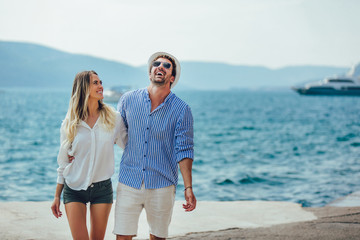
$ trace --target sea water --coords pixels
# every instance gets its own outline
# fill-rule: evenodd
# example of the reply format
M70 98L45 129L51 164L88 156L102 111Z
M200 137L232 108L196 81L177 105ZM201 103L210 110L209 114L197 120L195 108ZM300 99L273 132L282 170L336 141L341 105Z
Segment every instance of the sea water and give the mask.
M194 118L195 159L193 166L193 188L198 200L221 201L250 200L287 201L299 203L305 206L323 206L338 198L360 190L360 97L301 96L291 91L180 91L175 93L190 105ZM59 146L59 129L68 107L70 90L38 89L5 89L0 92L0 201L49 201L53 199L57 175L57 157ZM116 145L115 152L116 172L113 177L113 185L115 190L118 170L122 152ZM183 184L180 173L176 199L183 199Z

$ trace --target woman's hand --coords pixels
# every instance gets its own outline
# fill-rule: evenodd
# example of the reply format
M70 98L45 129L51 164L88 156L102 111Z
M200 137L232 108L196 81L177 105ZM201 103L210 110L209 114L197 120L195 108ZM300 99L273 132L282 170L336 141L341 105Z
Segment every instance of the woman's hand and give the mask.
M60 210L60 197L55 197L53 202L51 208L52 211L54 216L57 218L61 217L62 216L62 212Z
M72 163L74 159L74 156L67 155L68 157L69 163Z

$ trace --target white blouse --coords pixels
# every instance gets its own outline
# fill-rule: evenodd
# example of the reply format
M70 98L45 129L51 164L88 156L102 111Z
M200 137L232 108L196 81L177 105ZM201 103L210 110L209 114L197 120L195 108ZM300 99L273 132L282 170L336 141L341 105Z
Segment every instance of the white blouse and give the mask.
M100 116L93 127L91 129L83 120L79 126L78 126L76 135L70 148L66 140L66 134L62 124L60 131L60 147L57 160L59 165L57 183L62 184L66 183L72 190L85 190L93 183L109 179L114 174L114 143L124 149L127 141L127 131L121 116L120 113L116 113L116 127L111 131L106 130L102 125ZM74 156L74 160L69 164L68 155Z

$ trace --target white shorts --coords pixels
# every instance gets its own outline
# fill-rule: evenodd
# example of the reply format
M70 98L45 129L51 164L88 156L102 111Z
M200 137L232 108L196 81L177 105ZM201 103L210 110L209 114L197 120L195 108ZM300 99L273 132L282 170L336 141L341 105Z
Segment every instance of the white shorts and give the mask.
M117 235L135 236L137 235L138 223L140 214L143 208L145 208L147 219L149 225L150 233L151 234L157 237L164 238L168 237L168 228L171 220L175 198L175 186L173 185L168 187L156 189L145 189L144 184L142 185L141 189L136 189L118 182L117 191L117 197L115 207L115 221L113 233Z

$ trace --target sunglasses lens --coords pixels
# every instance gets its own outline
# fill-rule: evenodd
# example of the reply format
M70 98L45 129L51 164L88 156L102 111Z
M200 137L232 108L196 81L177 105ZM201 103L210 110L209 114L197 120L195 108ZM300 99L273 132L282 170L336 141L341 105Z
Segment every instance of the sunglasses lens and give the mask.
M171 66L171 64L169 63L163 63L163 66L167 69L169 69Z
M155 63L154 61L152 65L155 67L157 67L161 65L161 62L157 61L155 61Z

